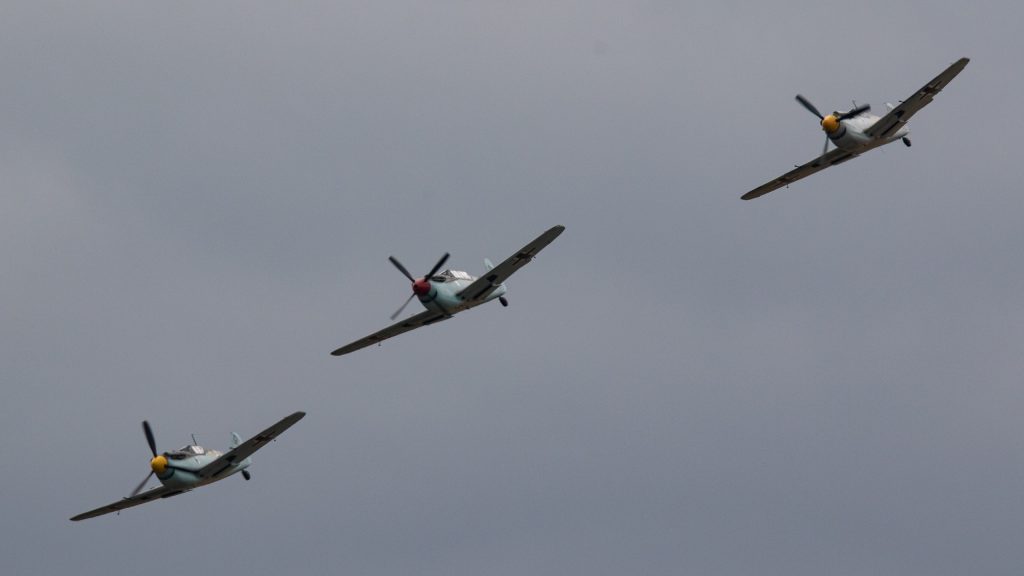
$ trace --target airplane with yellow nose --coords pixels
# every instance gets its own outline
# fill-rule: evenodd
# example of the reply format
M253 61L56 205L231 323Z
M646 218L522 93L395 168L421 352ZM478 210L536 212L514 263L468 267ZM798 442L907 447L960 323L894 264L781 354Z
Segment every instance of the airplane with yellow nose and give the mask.
M741 198L747 200L756 198L827 168L854 158L871 149L900 140L907 146L911 146L908 129L905 125L912 116L932 101L933 97L964 69L969 62L969 58L961 58L910 97L897 106L887 105L889 111L883 116L870 114L870 105L864 104L842 112L836 111L824 116L808 99L798 94L795 99L820 120L820 126L827 136L821 156L795 169L744 194ZM830 141L836 148L828 151Z
M158 453L153 432L148 422L143 420L143 429L152 454L150 465L151 471L129 496L117 502L71 517L72 522L112 513L159 499L171 497L204 485L223 479L240 472L247 481L252 477L247 469L251 464L251 455L304 417L305 413L300 411L289 415L245 442L240 442L240 437L233 432L231 446L227 452L206 449L196 444L187 445L177 450ZM163 485L142 493L143 488L154 474Z

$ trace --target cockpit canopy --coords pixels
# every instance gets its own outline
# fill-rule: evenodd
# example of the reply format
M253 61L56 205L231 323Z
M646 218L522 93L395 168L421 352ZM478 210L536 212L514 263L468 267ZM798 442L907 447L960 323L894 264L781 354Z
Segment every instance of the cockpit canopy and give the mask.
M460 280L474 281L474 277L465 272L456 270L446 270L430 278L432 281L445 283Z
M195 456L204 455L206 452L205 448L197 445L187 445L177 450L169 453L167 455L170 459L177 460L181 460Z

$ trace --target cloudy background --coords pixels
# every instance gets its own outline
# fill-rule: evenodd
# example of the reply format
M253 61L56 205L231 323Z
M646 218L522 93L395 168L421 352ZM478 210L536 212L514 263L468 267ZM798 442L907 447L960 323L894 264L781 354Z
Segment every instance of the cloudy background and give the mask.
M1010 574L1024 566L1024 385L1024 278L1020 144L1021 12L1016 2L480 2L12 2L0 3L0 393L0 560L5 574L257 573L488 575L700 574L719 575ZM447 250L455 267L479 274L484 256L499 261L555 223L567 231L510 282L510 309L494 304L340 359L328 352L384 326L410 289L387 255L421 275ZM973 61L912 123L914 148L893 145L749 203L738 196L817 154L824 139L816 121L792 99L800 91L824 110L904 99L961 55ZM223 449L235 430L245 438L296 409L309 416L255 456L252 483L237 477L184 496L78 524L67 518L125 496L149 469L140 422L151 420L161 450L190 441Z

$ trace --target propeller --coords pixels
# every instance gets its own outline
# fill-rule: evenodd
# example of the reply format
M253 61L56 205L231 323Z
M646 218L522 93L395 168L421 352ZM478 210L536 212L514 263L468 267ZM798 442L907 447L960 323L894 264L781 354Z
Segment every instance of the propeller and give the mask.
M393 256L389 256L389 259L396 268L413 283L415 280L405 267Z
M431 277L442 267L449 257L449 253L446 252L439 260L425 277L429 279Z
M442 267L449 257L449 253L446 252L424 277L418 279L414 278L395 256L388 256L391 263L407 278L412 282L412 293L399 309L389 317L393 320L402 313L415 296L428 294L430 290L430 286L429 279Z
M133 497L141 491L149 480L151 476L159 472L163 472L168 466L167 459L165 455L158 454L156 447L155 438L148 421L143 421L142 425L145 436L153 457L150 463L151 471L137 487L132 492L130 497Z
M156 473L151 471L144 479L131 493L129 497L133 497L137 495L142 490L149 480L151 476L152 476Z
M149 446L154 457L158 457L154 435L148 421L143 421L142 426Z
M399 316L416 295L415 292L409 296L405 302L401 305L399 309L394 312L390 317L391 320L395 320L395 318Z
M824 120L824 117L812 103L803 96L798 93L795 98L799 102L809 111L820 119Z
M869 104L864 104L859 106L858 106L853 109L838 115L837 119L841 121L850 118L852 118L870 110L871 108Z

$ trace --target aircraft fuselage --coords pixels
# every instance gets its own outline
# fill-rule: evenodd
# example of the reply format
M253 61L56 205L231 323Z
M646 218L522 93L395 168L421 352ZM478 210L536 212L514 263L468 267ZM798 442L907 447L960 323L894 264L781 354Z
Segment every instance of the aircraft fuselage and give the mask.
M179 459L168 457L168 466L160 473L156 474L159 481L165 486L185 489L192 489L219 480L248 468L251 464L251 457L246 459L234 465L230 466L221 473L216 476L208 478L201 478L195 473L221 456L222 452L215 450L205 450L205 454L197 455L192 455Z
M499 298L507 293L506 285L501 284L484 299L474 302L469 302L459 297L458 293L471 285L476 278L461 272L466 277L445 281L429 280L430 290L426 293L418 296L419 301L427 310L436 311L449 316L459 312Z
M910 131L904 126L887 138L874 139L864 132L882 118L874 114L864 113L854 117L840 121L840 128L833 133L828 135L829 140L838 148L852 152L861 153L869 149L895 141L908 136Z

